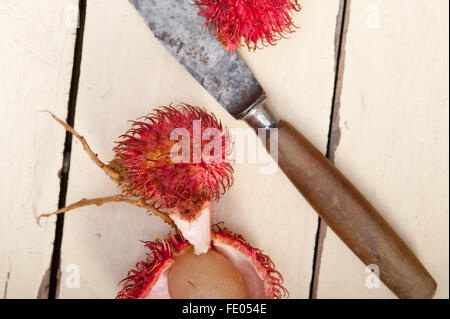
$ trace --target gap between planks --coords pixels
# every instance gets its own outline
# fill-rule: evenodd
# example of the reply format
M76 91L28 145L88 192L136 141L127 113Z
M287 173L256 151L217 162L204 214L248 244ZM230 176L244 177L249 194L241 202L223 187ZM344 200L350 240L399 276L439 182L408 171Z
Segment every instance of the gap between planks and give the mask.
M340 119L339 113L340 109L340 100L342 91L343 77L345 65L345 48L349 19L351 0L341 0L336 23L335 50L335 59L336 59L334 88L331 109L326 157L332 162L334 162L334 156L340 141L341 134L341 130L339 125ZM327 225L319 216L314 252L312 278L311 278L309 299L317 299L317 290L320 271L320 267L324 241L327 231Z
M86 15L86 0L79 0L79 23L76 34L73 65L68 104L68 109L66 122L74 128L74 122L78 91L82 57L84 32ZM53 250L51 262L51 268L48 299L56 299L57 295L60 276L60 260L64 221L64 214L59 214L57 218L56 224ZM61 179L59 196L58 209L65 207L69 174L72 145L72 134L66 131L64 147L63 160L60 179Z
M345 57L345 40L348 23L349 9L351 0L341 0L337 20L335 48L336 68L333 94L326 156L332 161L334 161L334 154L340 141L339 112ZM74 124L81 65L86 15L86 0L79 0L79 25L77 29L71 83L68 104L68 110L66 122L74 128ZM54 245L52 256L49 290L49 299L56 299L57 295L60 276L60 260L64 221L64 213L57 216ZM313 270L310 287L310 293L309 297L315 299L317 289L323 243L326 233L327 225L319 218L314 251ZM68 132L66 132L63 157L63 162L61 172L61 178L58 209L66 206L66 200L72 145L72 135Z

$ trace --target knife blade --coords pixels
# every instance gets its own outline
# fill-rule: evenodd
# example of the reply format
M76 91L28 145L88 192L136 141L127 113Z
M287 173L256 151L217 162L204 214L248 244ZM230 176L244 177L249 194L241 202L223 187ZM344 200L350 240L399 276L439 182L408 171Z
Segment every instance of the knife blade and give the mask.
M200 26L204 23L204 18L198 15L192 2L188 0L164 1L152 0L148 1L132 0L131 2L136 8L156 37L163 43L166 48L209 93L232 115L239 118L244 110L250 106L262 93L262 89L258 82L237 53L230 53L223 50L220 42L214 38L208 36Z
M276 127L278 135L278 164L281 169L310 204L327 224L365 264L378 266L381 280L400 298L431 298L436 290L436 282L418 259L381 215L345 177L342 173L295 128L289 123L279 118L267 103L264 91L252 73L238 54L225 51L219 41L206 33L204 26L205 19L198 15L198 10L190 0L129 0L155 35L167 49L208 92L236 119L243 119L256 130L260 129L268 130Z

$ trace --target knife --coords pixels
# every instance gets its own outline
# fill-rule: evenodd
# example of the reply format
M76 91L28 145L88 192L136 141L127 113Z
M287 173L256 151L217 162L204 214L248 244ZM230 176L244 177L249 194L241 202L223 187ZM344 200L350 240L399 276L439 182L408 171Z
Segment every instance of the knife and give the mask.
M430 274L398 235L377 211L328 159L309 142L301 133L288 122L280 119L269 106L263 89L238 54L225 51L218 40L207 34L203 26L205 22L204 18L198 15L197 9L190 0L129 0L139 13L153 33L167 49L210 94L234 117L245 121L256 130L266 130L270 135L270 129L276 128L278 132L278 165L295 186L326 223L356 255L367 265L378 265L380 280L400 298L432 298L435 292L437 284Z

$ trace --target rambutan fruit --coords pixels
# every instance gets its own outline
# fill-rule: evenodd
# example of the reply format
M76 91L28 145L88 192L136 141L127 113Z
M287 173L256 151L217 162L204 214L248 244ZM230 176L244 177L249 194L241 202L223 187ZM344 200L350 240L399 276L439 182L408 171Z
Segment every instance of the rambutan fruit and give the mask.
M121 138L114 149L115 155L113 160L107 165L100 161L84 139L74 129L52 114L52 116L70 132L81 141L85 150L94 162L121 187L123 194L107 197L80 201L50 214L42 215L46 217L80 207L90 205L101 205L107 202L126 202L145 208L162 217L169 223L176 225L187 240L194 245L196 253L203 253L208 250L211 238L211 225L210 221L211 205L233 184L233 171L230 158L231 152L231 137L228 131L215 116L200 108L184 104L158 108L148 115L132 122L132 127Z
M205 16L208 30L214 32L214 34L228 51L233 52L237 47L245 44L250 49L257 49L260 43L262 46L273 45L288 34L293 32L295 27L291 14L292 11L300 11L301 8L297 0L195 0L195 2L201 9L199 15Z
M180 233L170 234L167 239L159 239L155 242L145 242L145 246L150 250L145 261L137 263L136 269L130 271L125 279L121 281L123 288L118 294L116 298L121 299L202 299L206 298L215 299L269 299L285 297L289 293L282 285L283 279L280 273L274 269L274 265L270 258L262 253L259 249L253 247L241 236L233 233L219 224L213 226L211 242L211 248L206 254L198 255L194 254L192 246Z

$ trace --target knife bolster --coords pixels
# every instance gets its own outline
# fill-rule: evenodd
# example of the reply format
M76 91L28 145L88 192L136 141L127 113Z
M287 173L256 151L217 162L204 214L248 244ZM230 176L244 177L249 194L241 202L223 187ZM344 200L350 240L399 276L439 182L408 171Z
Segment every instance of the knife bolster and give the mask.
M280 121L280 119L276 113L272 110L266 102L266 98L264 94L263 96L254 103L249 110L242 118L244 120L253 128L257 131L260 129L268 129L277 127Z

